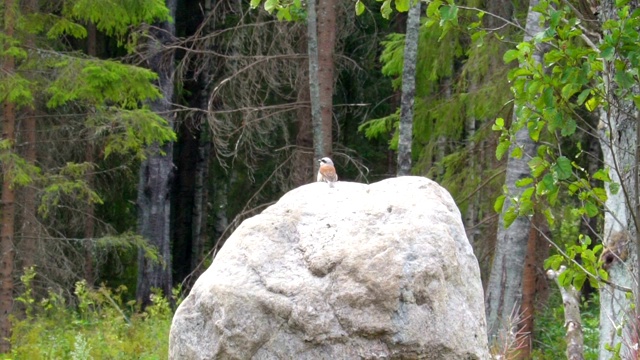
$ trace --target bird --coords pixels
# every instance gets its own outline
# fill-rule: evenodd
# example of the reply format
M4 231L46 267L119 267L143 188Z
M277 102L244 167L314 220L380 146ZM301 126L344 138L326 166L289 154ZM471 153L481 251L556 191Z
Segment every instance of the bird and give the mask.
M317 177L317 182L327 182L331 188L335 185L333 184L338 181L338 177L332 160L328 157L323 157L322 159L318 160L320 164Z

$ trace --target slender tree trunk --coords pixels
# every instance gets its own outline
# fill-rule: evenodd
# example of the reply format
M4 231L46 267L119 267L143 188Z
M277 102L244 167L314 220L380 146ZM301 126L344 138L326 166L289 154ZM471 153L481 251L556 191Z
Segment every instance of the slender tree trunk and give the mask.
M86 217L84 231L84 256L85 264L84 269L85 273L84 278L89 286L93 285L95 280L93 262L93 240L95 233L95 205L90 201L86 206ZM95 25L91 23L87 25L88 34L87 43L87 54L92 57L97 57L97 30ZM95 149L93 143L93 139L94 133L92 129L88 129L85 152L85 162L93 164L95 161L94 155ZM89 171L86 176L85 180L90 188L94 188L95 184L95 171Z
M314 157L318 159L332 154L332 101L334 81L334 63L333 58L335 49L336 15L336 0L319 0L316 8L316 0L307 2L308 40L309 70L309 80L312 122Z
M0 353L8 353L11 347L10 340L12 328L9 317L13 309L13 299L14 237L15 191L12 185L12 180L11 176L12 166L11 162L4 162L2 172L2 190L0 206L1 221L0 236ZM6 99L3 104L2 133L2 140L10 143L8 147L2 151L6 154L15 151L15 133L16 111L15 105ZM7 38L11 39L14 34L17 4L12 0L4 0L4 31ZM15 69L14 58L10 55L4 55L1 71L5 74L12 74Z
M410 175L412 164L411 156L413 125L413 110L415 98L415 82L419 32L420 26L421 1L415 1L408 11L405 41L402 83L401 110L399 128L398 159L397 176L403 176Z
M35 264L36 248L38 233L38 226L36 218L36 192L31 189L25 189L22 192L24 202L23 207L22 238L21 244L22 264L23 268L32 268ZM35 165L37 158L36 146L37 140L35 110L34 108L26 108L24 111L24 120L22 121L24 137L24 158L30 164ZM38 4L37 0L28 0L25 5L27 13L34 14L38 11ZM30 48L35 48L34 36L30 35L25 40L25 44Z
M193 212L192 231L192 245L191 268L193 272L204 258L204 252L207 235L207 225L208 211L207 207L208 199L207 181L209 170L209 163L211 148L211 143L209 139L207 127L203 123L199 129L200 134L195 175Z
M539 240L539 234L536 228L540 226L541 221L545 221L537 213L532 220L536 225L536 227L530 227L528 236L523 276L522 315L522 321L519 333L519 337L516 342L521 345L518 352L518 358L523 359L530 359L532 340L532 335L534 328L535 302L535 298L537 287L537 247Z
M308 37L307 41L308 45L309 67L309 81L313 138L314 158L319 159L326 156L323 132L323 128L322 109L320 97L319 70L319 59L318 40L317 23L316 0L307 1L307 25ZM316 170L318 165L314 164Z
M334 61L336 34L336 12L337 0L318 0L317 24L318 52L318 83L320 90L319 97L320 103L322 138L323 154L326 156L332 156L332 136L333 106L334 78L335 66Z
M606 262L610 259L608 266L609 279L612 283L633 289L637 299L638 273L637 254L635 245L636 239L635 210L637 198L635 192L636 178L635 169L637 165L636 152L637 141L638 111L632 101L618 98L616 94L616 87L611 77L615 74L615 61L605 62L605 83L607 87L607 103L611 105L606 109L601 109L600 115L599 134L604 163L609 172L612 182L605 185L607 193L603 240L606 249L603 256ZM636 358L639 322L637 316L632 309L633 300L627 297L627 293L604 283L600 288L600 336L599 359L606 360L614 357L614 353L605 348L614 348L621 342L621 359ZM614 2L601 2L600 11L601 22L615 19L617 15ZM631 12L638 8L639 1L630 1ZM611 192L612 183L621 185L621 191ZM636 95L640 93L637 85L633 90Z
M520 311L522 292L522 279L530 222L526 217L518 217L509 228L504 228L504 210L499 219L496 247L489 280L485 295L485 304L487 316L489 340L490 344L503 336L498 336L501 331L514 333L512 326L516 326L510 317L516 311ZM531 156L535 155L536 145L530 138L526 127L516 132L516 140L513 146L522 146L524 155L519 159L508 157L507 164L505 183L511 196L518 196L525 190L514 185L517 180L530 174L527 162ZM539 20L541 15L532 9L538 4L538 0L531 0L526 24L524 41L530 41L534 35L542 30ZM541 49L537 49L534 56L540 64L543 53ZM505 211L509 202L505 202Z
M305 106L300 106L297 111L297 119L296 152L293 158L292 180L295 187L309 183L313 181L314 168L313 135L311 120L311 115L309 107ZM300 103L308 103L310 99L309 93L308 80L306 75L300 74L299 77L303 80L299 82L298 90L299 88L297 101Z
M171 294L172 281L171 268L170 221L170 194L173 171L173 143L168 143L162 146L156 144L150 145L148 158L141 164L138 189L138 221L139 233L152 245L156 247L162 259L161 264L145 257L144 252L140 251L138 257L138 278L136 296L137 301L144 305L149 304L149 298L152 288L160 288L167 296ZM156 112L163 115L172 127L174 126L173 117L170 113L174 87L173 78L174 66L173 51L165 51L162 46L172 41L171 37L175 35L175 25L170 22L165 22L160 25L160 30L153 30L154 39L150 45L151 53L148 59L149 68L158 73L159 77L159 86L163 94L163 99L151 103L151 108ZM175 17L176 0L167 0L166 5L170 10L172 18Z

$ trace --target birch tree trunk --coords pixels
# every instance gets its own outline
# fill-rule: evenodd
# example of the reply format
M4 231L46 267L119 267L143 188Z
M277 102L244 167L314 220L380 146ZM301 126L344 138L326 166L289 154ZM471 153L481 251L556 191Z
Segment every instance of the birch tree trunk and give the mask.
M9 317L13 309L13 275L14 261L15 191L12 185L11 170L12 164L8 162L2 162L2 191L0 205L0 217L1 221L0 236L0 353L6 353L10 351L11 323ZM2 140L9 142L8 147L1 151L6 154L15 151L15 140L16 106L6 98L3 104L2 131ZM17 3L12 0L4 0L4 31L7 38L11 39L14 34L16 17ZM6 54L2 60L2 73L11 75L15 69L15 61L12 55Z
M397 176L410 176L412 164L411 155L413 128L413 110L415 99L415 82L419 32L420 26L421 1L417 0L411 6L408 12L405 39L402 81L401 110L399 128L399 138L397 155L398 157Z
M636 150L637 142L638 110L631 100L618 98L616 94L616 86L612 79L615 70L614 61L605 62L605 85L607 89L607 97L608 109L601 109L598 128L604 163L613 181L605 186L608 198L605 203L605 209L603 242L606 250L603 254L611 283L634 289L638 298L637 285L638 266L637 261L636 240L635 212L633 208L638 200L636 196L637 166ZM626 297L627 293L604 283L600 288L600 331L599 360L613 359L614 355L607 347L615 348L617 344L621 343L620 355L622 359L637 357L638 321L632 309L633 300ZM617 19L616 8L613 2L601 2L600 12L601 22ZM639 1L630 1L631 12L639 7ZM621 184L621 190L612 192L612 183ZM633 90L636 95L640 93L637 85ZM623 328L620 333L617 328Z
M148 158L141 165L138 188L138 231L150 244L156 247L162 259L162 263L146 258L143 250L139 250L138 261L138 276L136 298L141 305L145 306L149 304L149 297L153 288L160 288L167 296L171 294L172 283L171 266L170 221L170 194L173 171L173 143L168 143L162 146L156 143L150 146ZM173 79L174 67L173 51L169 52L163 50L164 45L170 42L175 34L175 25L170 22L165 22L159 25L159 30L152 30L153 38L148 59L148 66L159 75L159 86L163 94L163 98L152 103L151 108L163 116L173 128L174 125L173 117L170 113L174 87ZM167 0L166 5L171 13L171 17L175 18L176 0Z
M518 217L509 227L505 229L504 214L508 205L505 201L505 207L499 218L496 245L490 276L485 295L485 303L488 327L489 344L504 336L500 332L514 333L513 328L518 324L512 323L511 314L519 314L522 296L523 266L525 262L525 258L530 227L530 221L525 217ZM529 136L528 129L525 127L516 133L516 139L509 152L513 151L513 146L522 146L524 155L519 159L508 156L505 181L510 196L520 196L524 189L514 186L517 180L530 174L527 162L536 152L536 145ZM526 23L524 41L530 41L535 34L543 30L540 24L540 14L532 9L538 4L538 0L531 0ZM536 49L534 56L537 62L541 63L543 53L541 49Z

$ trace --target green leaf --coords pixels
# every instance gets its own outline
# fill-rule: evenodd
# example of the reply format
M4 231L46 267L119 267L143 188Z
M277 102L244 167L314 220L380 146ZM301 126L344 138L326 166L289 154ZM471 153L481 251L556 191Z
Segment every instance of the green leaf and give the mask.
M609 191L610 191L612 195L616 195L619 192L620 188L620 184L618 183L613 182L609 183Z
M516 187L524 187L533 183L533 178L528 177L517 180L515 183Z
M362 1L358 0L355 5L355 9L356 15L361 15L365 10L365 6ZM252 2L255 1L257 0L252 0Z
M391 0L385 0L382 5L380 10L381 14L385 19L389 19L390 14L392 13L391 4Z
M561 130L561 135L567 137L565 136L570 136L574 134L577 127L575 120L571 119L569 119L564 122L562 127Z
M547 162L542 158L537 156L531 159L528 163L529 166L531 170L533 176L536 178L540 177L546 170L548 166Z
M503 118L497 118L492 126L492 130L497 131L502 131L504 128L505 122Z
M395 0L395 4L396 8L399 12L406 12L409 10L411 2L411 0Z
M271 14L278 6L279 5L279 1L277 0L266 0L264 4L264 8L267 12Z
M496 159L501 160L505 153L509 150L511 143L509 140L501 140L496 149Z
M608 170L602 169L600 169L593 174L593 179L605 182L610 182L611 180L610 176L609 175Z
M584 103L591 91L590 89L585 89L578 95L577 102L578 105L582 105Z
M564 259L561 255L557 254L551 256L544 261L544 268L547 269L552 269L557 271L560 267Z
M507 210L504 214L503 221L504 219L504 227L507 228L514 222L518 215L516 212L515 208L512 206L507 209Z
M598 207L596 205L589 201L588 200L585 204L585 208L584 206L587 216L588 216L591 218L592 218L598 215L599 211Z
M555 223L555 218L551 210L552 209L547 208L545 209L544 209L543 213L549 225L549 226L553 227Z
M251 0L250 3L250 7L253 9L257 8L260 5L261 1L262 0Z
M523 150L522 147L518 146L516 146L513 150L511 154L512 157L518 159L522 158L523 154Z
M565 287L571 284L572 274L573 276L573 271L569 269L566 269L565 271L561 273L558 277L558 281L561 286Z
M501 213L503 208L504 203L506 198L506 195L502 194L504 195L499 195L494 204L494 211L497 213Z
M591 112L595 110L598 106L600 102L599 101L597 97L593 97L589 99L585 104L586 109Z
M564 180L569 179L572 175L572 167L571 162L566 156L561 156L556 160L556 164L551 167L559 180Z
M578 84L573 83L569 83L564 86L561 91L561 95L564 100L568 100L576 93L580 90L581 86Z
M580 272L576 272L573 279L573 286L579 291L582 287L587 278L587 274L581 271Z
M503 56L503 60L505 63L509 63L518 58L519 54L519 51L514 49L512 49L507 51L506 51L504 55Z

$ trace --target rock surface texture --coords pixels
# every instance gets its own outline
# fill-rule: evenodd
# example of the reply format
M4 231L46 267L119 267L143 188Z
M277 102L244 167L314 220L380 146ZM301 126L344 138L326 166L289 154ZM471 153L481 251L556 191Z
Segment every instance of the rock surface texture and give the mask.
M170 332L170 360L213 359L488 359L483 294L478 264L466 237L459 211L448 192L433 181L419 177L400 177L368 185L341 181L332 189L325 183L313 183L291 191L262 213L243 222L224 245L208 270L202 275L175 314Z

